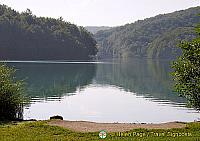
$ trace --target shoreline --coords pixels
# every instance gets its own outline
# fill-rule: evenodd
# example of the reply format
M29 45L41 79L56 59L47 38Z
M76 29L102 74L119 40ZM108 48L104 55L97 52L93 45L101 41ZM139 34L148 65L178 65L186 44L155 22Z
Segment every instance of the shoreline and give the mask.
M104 130L108 132L121 132L130 131L130 130L143 128L144 129L166 129L181 128L185 128L187 123L188 122L180 122L176 121L176 122L156 123L101 123L86 121L77 121L59 120L49 120L48 123L48 125L55 126L57 126L69 129L73 131L80 132L98 132L102 130Z

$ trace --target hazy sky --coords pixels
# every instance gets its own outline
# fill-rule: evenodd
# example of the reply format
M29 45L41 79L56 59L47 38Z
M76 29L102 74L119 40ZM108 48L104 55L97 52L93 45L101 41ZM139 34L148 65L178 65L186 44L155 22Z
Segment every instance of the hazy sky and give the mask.
M92 26L96 25L97 26L113 26L122 25L127 23L131 23L137 20L142 19L164 13L167 13L188 8L198 6L200 5L200 0L0 0L0 4L5 4L13 8L18 11L25 11L28 7L36 16L44 16L53 17L57 18L61 16L67 21L83 26L88 26L88 25Z

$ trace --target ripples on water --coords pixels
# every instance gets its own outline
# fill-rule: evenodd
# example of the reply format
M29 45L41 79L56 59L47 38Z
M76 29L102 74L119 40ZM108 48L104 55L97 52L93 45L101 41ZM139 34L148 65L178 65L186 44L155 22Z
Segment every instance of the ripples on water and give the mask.
M185 107L185 100L177 96L177 94L173 93L171 88L172 84L169 73L170 72L169 61L136 60L120 61L108 62L86 62L88 61L80 62L50 61L11 61L7 62L10 66L14 66L17 70L17 78L24 79L24 77L27 84L27 92L31 99L30 104L25 108L24 117L27 119L31 118L40 119L47 119L53 115L61 115L67 120L87 120L99 122L149 122L149 123L173 121L192 121L199 118L199 114L194 110Z

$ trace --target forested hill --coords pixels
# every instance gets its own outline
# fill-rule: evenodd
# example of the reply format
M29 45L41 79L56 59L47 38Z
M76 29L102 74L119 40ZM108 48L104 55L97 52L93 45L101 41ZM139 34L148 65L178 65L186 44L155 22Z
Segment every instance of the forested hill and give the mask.
M96 34L98 31L111 29L113 27L103 26L86 26L85 28L90 32L93 34Z
M168 59L176 57L181 52L176 47L177 43L181 40L190 40L196 36L196 34L194 31L194 27L200 22L200 18L198 15L200 12L200 7L196 7L185 10L178 11L168 14L159 15L154 17L143 20L140 20L134 23L114 28L108 30L100 31L95 34L95 37L98 43L99 47L99 51L98 56L99 58L116 57L137 57L160 58L166 58Z
M28 9L24 12L20 13L10 8L5 5L0 5L0 60L69 60L73 60L90 59L92 55L96 55L97 51L96 46L96 42L88 31L82 27L78 27L75 25L65 21L61 18L57 19L41 17L37 17Z

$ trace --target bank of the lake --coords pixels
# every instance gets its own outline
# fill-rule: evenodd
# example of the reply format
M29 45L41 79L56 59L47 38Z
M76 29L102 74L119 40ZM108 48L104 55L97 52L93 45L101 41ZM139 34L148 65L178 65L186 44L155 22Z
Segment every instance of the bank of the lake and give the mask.
M176 126L170 126L173 128L159 129L153 129L149 128L150 124L143 124L139 126L139 124L130 124L133 126L137 126L139 127L125 132L123 130L115 132L107 132L107 137L104 139L100 139L99 135L99 131L91 132L93 131L87 132L74 131L70 129L62 127L49 125L52 123L66 122L68 121L33 121L33 122L3 123L0 124L0 140L7 141L20 141L35 140L48 141L59 140L74 141L81 140L85 141L106 140L124 140L145 141L143 140L150 141L164 141L168 140L179 141L179 140L186 141L195 141L200 140L200 122L183 123L179 123L175 122L173 124L165 123L164 125L178 125ZM116 123L110 123L107 125L114 126L119 125ZM82 122L71 122L71 124L75 123L81 125ZM163 126L163 124L157 124L157 127ZM96 124L100 126L100 123ZM123 126L121 123L120 126ZM125 123L124 126L127 126Z

